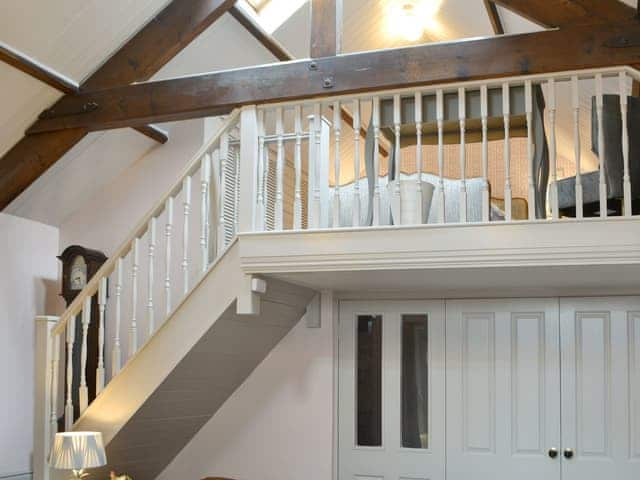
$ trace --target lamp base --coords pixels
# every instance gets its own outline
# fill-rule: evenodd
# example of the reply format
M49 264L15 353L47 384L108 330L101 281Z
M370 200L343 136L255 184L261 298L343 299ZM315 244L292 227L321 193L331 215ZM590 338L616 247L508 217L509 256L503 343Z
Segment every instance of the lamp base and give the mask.
M72 474L69 478L69 480L80 480L85 478L89 476L89 474L85 472L84 471L83 469L77 470L73 469L75 470L72 470Z

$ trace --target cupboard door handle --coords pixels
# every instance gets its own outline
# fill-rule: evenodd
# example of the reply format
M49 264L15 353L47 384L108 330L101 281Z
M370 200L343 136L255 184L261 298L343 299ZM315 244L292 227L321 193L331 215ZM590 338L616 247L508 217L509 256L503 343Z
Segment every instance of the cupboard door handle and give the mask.
M548 456L552 459L553 459L557 458L558 454L558 450L555 448L550 448L548 451Z
M566 449L565 449L563 453L565 458L568 459L572 459L574 455L574 451L572 449L568 448Z

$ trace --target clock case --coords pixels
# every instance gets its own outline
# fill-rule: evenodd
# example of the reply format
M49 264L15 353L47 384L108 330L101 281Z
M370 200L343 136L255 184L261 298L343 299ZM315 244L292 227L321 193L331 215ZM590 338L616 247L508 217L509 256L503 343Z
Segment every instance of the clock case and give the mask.
M91 279L108 258L104 253L77 245L68 246L57 258L62 262L62 287L60 295L64 298L67 307L82 290L71 290L71 272L74 261L78 256L83 257L87 267L87 282ZM87 337L87 351L86 380L88 391L89 403L96 397L96 371L98 363L98 356L99 312L97 300L97 295L93 295L91 306L91 317ZM75 317L75 339L72 358L73 365L72 398L74 409L74 422L79 416L79 396L82 336L82 313ZM66 346L65 342L65 358L67 358Z

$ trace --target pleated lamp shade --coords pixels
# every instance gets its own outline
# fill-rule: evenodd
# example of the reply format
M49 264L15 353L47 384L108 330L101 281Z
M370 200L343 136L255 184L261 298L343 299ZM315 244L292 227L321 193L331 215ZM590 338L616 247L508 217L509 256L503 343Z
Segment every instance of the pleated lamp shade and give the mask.
M49 462L50 466L55 469L78 470L99 467L106 464L106 456L103 444L101 432L65 432L63 433L57 433L51 451Z

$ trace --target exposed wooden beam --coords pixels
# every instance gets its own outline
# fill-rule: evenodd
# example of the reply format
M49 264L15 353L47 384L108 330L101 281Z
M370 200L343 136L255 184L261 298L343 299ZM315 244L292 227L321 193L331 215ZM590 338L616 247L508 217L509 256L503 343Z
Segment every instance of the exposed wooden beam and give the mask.
M333 56L341 52L342 22L342 0L311 0L310 4L311 10L311 29L310 56L313 58Z
M295 59L286 49L286 48L271 35L262 28L252 17L236 4L230 8L229 13L255 38L280 61L287 61Z
M230 9L229 13L242 25L266 48L277 58L282 61L291 61L296 58L291 54L271 35L262 28L252 17L236 4ZM344 107L341 108L341 118L347 125L353 129L354 124L352 114ZM388 152L384 146L380 144L380 153L384 156L388 156ZM365 127L360 127L360 135L364 138L367 133Z
M79 86L75 81L52 69L42 64L36 60L26 55L4 43L0 41L0 60L31 76L61 92L68 94L74 94L78 92Z
M193 39L233 6L236 0L175 0L170 3L119 50L85 82L80 86L81 90L111 87L146 80L164 65ZM4 208L52 165L84 137L88 133L88 129L78 129L67 132L55 132L39 135L29 135L24 137L0 159L0 210Z
M158 142L158 143L165 144L168 140L168 133L160 128L154 125L146 125L139 127L134 127L137 131Z
M81 127L96 130L224 114L239 106L256 103L265 103L420 85L428 85L480 79L622 65L640 64L640 22L634 21L614 25L584 26L509 36L498 36L481 39L361 53L204 74L105 90L67 98L52 112L34 124L29 131L33 133L60 129ZM97 104L95 109L87 111L85 105Z
M634 9L618 0L557 0L553 1L547 0L492 0L497 4L502 6L540 25L547 27L560 27L591 23L591 24L623 21L627 21L635 16Z
M499 12L495 3L491 0L483 0L491 25L493 30L496 35L503 35L505 32Z

